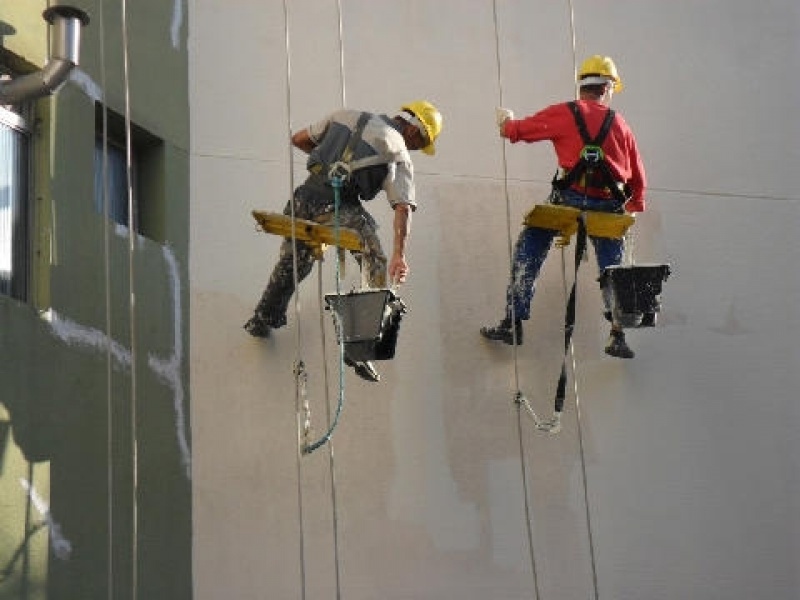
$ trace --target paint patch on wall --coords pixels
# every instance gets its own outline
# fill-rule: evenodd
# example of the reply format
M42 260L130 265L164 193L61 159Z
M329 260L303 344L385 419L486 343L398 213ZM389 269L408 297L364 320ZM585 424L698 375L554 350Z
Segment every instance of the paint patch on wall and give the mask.
M149 366L173 392L177 440L182 459L182 463L186 470L187 479L191 479L191 455L186 432L187 425L184 407L184 389L181 377L181 367L184 352L183 347L179 272L177 260L169 246L164 246L163 251L171 285L173 313L173 351L171 356L165 360L150 354L148 358Z
M180 49L180 31L183 21L183 0L174 0L173 9L173 16L171 26L171 39L173 48L177 50Z

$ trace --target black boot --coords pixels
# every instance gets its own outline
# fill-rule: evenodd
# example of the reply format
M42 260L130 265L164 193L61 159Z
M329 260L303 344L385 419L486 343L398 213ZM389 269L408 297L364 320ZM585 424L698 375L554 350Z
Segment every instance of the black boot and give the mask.
M516 345L522 345L523 337L522 321L518 319L514 321L513 329L510 318L504 318L497 326L491 327L482 327L480 330L481 335L487 339L494 341L500 341L509 345L514 345L516 340Z
M253 316L244 324L243 328L253 337L266 338L270 336L272 330L285 326L287 321L285 315L271 316L257 308L254 312Z
M617 330L611 329L610 336L608 342L605 348L605 352L609 355L619 358L629 359L634 358L635 354L626 343L624 332L621 330Z
M245 323L243 327L248 333L254 337L263 338L269 337L272 329L267 323L256 315L255 315Z

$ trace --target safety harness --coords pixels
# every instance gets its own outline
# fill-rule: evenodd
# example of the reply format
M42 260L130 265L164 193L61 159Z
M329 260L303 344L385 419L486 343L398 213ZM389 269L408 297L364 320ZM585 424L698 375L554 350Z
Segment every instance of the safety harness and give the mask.
M311 170L312 174L332 180L336 178L346 181L354 171L372 166L405 161L409 160L408 153L404 151L391 153L381 153L354 160L353 158L357 145L362 139L364 130L371 116L369 112L362 112L348 141L338 160L330 164L323 163L315 165Z
M585 191L590 188L607 189L614 199L619 203L620 207L626 203L629 198L620 182L616 181L609 165L602 147L605 140L615 119L615 111L609 108L599 131L595 139L590 136L583 116L576 101L571 101L567 103L573 115L584 145L580 152L579 159L572 169L566 171L560 179L556 176L552 182L553 186L560 191L570 188L576 184Z

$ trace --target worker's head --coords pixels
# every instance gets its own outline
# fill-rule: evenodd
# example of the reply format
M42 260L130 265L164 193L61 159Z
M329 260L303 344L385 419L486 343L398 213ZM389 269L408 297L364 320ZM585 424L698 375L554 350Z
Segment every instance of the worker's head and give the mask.
M610 57L598 55L592 55L584 61L578 73L578 84L580 89L581 97L591 98L609 104L614 92L618 92L623 89L623 85L614 62Z
M411 150L421 150L426 154L431 155L435 154L435 142L442 130L442 115L432 103L424 100L417 100L401 106L401 112L396 116L405 123L402 133L407 146Z

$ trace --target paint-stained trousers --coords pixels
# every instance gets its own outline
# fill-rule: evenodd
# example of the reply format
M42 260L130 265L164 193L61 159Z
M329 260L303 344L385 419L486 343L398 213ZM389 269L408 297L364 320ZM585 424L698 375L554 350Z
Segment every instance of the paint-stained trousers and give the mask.
M513 305L514 318L520 320L528 320L530 316L530 307L534 295L536 280L557 231L535 227L526 227L521 232L515 245L512 266L511 281L507 290L506 318L511 318ZM604 212L616 212L616 206L612 201L585 196L572 190L554 191L555 196L550 199L555 203L586 210ZM606 267L621 264L624 251L624 240L589 236L594 248L597 261L598 273L602 274ZM605 311L611 311L610 289L601 288Z
M377 235L377 224L356 196L343 189L338 212L338 226L358 231L364 242L365 252L350 251L364 272L367 283L372 287L386 287L387 260ZM255 317L271 327L276 328L286 325L286 315L289 302L295 289L293 240L287 238L282 242L279 257L260 300L255 309ZM331 187L308 180L294 191L294 217L331 226L335 226L335 196ZM315 257L313 249L297 239L297 279L298 283L307 277L313 268ZM291 215L292 207L288 202L283 214Z

